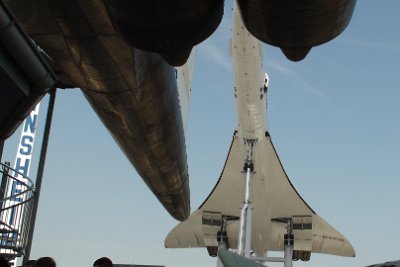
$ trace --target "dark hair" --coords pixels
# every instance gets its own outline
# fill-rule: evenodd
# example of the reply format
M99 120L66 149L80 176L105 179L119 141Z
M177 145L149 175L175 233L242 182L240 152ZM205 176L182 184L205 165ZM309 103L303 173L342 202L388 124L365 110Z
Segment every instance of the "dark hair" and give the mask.
M23 266L26 267L35 267L36 265L36 260L31 260L27 261Z
M112 262L109 258L105 257L103 257L98 259L93 263L93 266L96 267L94 266L102 267L113 267L113 263Z
M36 262L36 267L56 267L56 263L53 258L49 257L41 257L43 258L39 258Z
M0 267L10 267L10 264L8 260L3 257L0 257Z

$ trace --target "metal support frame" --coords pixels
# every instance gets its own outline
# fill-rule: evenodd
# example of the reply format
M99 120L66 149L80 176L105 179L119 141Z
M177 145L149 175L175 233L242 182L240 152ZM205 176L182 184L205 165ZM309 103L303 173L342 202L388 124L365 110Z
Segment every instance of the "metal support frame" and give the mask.
M293 227L292 219L290 218L280 218L276 221L281 222L286 222L287 224L287 234L284 235L284 257L251 257L250 259L261 262L280 262L284 263L284 267L293 267L293 255L294 241L294 237L292 233Z
M293 224L291 219L288 219L287 224L287 233L284 238L284 267L292 267L293 265L293 253L294 241L294 237L292 232L293 228Z
M294 242L292 218L280 218L276 219L277 222L286 223L287 232L284 236L284 257L255 257L251 256L251 245L252 223L253 216L252 211L253 208L251 200L252 196L251 185L252 176L254 173L253 150L257 140L244 140L247 147L247 156L244 164L245 182L245 192L243 204L241 208L240 223L239 235L238 254L248 259L258 262L280 262L284 263L284 267L293 267L293 254ZM221 237L218 244L218 248L227 248L227 245ZM221 227L221 231L226 231L226 221L225 219ZM220 258L218 258L217 267L224 267L224 266Z
M56 88L53 88L50 92L50 96L48 109L45 127L40 156L36 181L36 189L35 196L33 204L33 209L29 228L29 232L28 243L26 247L24 256L23 261L23 265L29 260L34 232L39 201L44 170L47 153L47 150L50 133L52 119L56 95Z
M5 197L6 193L7 179L9 173L10 165L11 165L10 162L5 162L4 167L4 169L1 182L0 189L0 198L1 204ZM1 206L0 206L1 209L3 207Z
M226 244L225 242L221 240L218 245L218 251L220 251L220 249L227 248ZM220 258L219 256L217 262L217 267L225 267L221 259Z
M0 162L2 162L2 158L4 146L4 140L1 140L0 143Z
M0 163L2 178L0 189L0 243L0 256L10 261L11 266L16 266L16 258L23 256L26 245L28 240L29 222L31 214L34 195L34 187L32 181L21 173L10 167L10 162L5 162L5 164Z
M256 140L247 140L245 141L247 148L247 156L244 164L245 178L245 196L243 204L241 208L240 223L239 238L238 251L239 255L249 258L250 256L251 243L252 223L252 215L251 190L251 178L254 171L254 165L252 160L253 148Z
M217 234L220 236L217 236L218 246L218 251L220 251L222 249L229 249L228 241L227 236L226 228L227 224L227 217L225 216L222 217L221 229L219 233ZM225 267L219 256L217 262L217 267Z

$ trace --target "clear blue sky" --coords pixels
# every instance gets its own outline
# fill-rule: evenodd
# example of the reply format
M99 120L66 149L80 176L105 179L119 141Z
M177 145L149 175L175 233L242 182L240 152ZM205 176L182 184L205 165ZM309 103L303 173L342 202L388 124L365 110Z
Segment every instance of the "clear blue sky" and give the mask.
M399 18L400 0L359 0L351 22L346 31L333 41L313 49L305 60L295 63L288 61L278 48L264 45L265 70L270 76L268 123L272 139L288 175L299 192L311 207L351 241L357 252L356 259L313 254L309 263L295 263L295 266L357 267L399 258L400 222L399 192L400 182L400 73L400 23ZM197 267L216 266L216 260L209 257L205 249L190 249L172 250L163 248L164 237L178 223L169 216L142 181L89 106L79 89L58 90L57 99L32 253L32 257L53 256L60 267L75 266L91 266L95 258L108 255L115 263L156 264L171 267ZM198 47L188 132L186 139L190 177L192 212L196 209L213 188L221 172L236 123L233 98L231 64L227 49L231 31L231 1L226 1L226 10L223 22L213 36ZM14 161L19 131L5 145L3 159ZM41 135L37 139L31 176L35 175ZM42 104L39 134L43 132L46 104Z

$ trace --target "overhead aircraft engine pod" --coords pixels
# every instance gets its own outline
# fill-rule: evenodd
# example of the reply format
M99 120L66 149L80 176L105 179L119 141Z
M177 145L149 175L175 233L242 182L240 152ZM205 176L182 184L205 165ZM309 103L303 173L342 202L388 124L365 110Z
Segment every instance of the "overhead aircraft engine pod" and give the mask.
M346 27L351 19L356 2L356 0L253 0L238 0L238 2L244 23L249 32L262 41L275 46L280 47L287 58L293 61L298 61L304 59L312 47L322 44L331 40L340 34Z
M110 17L115 28L130 45L136 48L151 52L158 52L170 65L177 66L183 65L186 62L193 47L207 38L216 30L222 20L224 3L224 0L175 0L171 1L161 0L134 1L130 0L103 0L106 6Z

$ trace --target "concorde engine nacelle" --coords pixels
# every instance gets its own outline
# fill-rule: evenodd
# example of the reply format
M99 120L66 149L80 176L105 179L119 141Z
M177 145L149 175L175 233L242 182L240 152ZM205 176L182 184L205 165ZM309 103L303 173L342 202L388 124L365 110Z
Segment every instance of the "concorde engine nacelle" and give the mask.
M142 1L120 0L104 0L107 9L114 26L121 35L131 46L147 51L159 53L170 65L179 66L185 63L193 47L206 39L217 29L223 16L224 0L176 0L170 1L160 0ZM281 48L288 59L295 61L303 60L312 47L328 42L340 34L350 22L355 5L357 0L250 0L238 0L239 6L244 23L249 31L261 41Z
M126 41L132 46L142 50L159 53L170 65L179 66L184 64L188 58L193 47L207 38L216 30L222 20L224 3L224 0L160 0L142 1L120 0L104 0L110 17L115 27Z
M350 21L357 0L288 0L284 1L280 0L238 0L238 2L244 23L250 33L260 40L274 46L280 47L287 58L294 61L302 60L308 53L312 47L322 44L331 40L340 34L346 27Z

